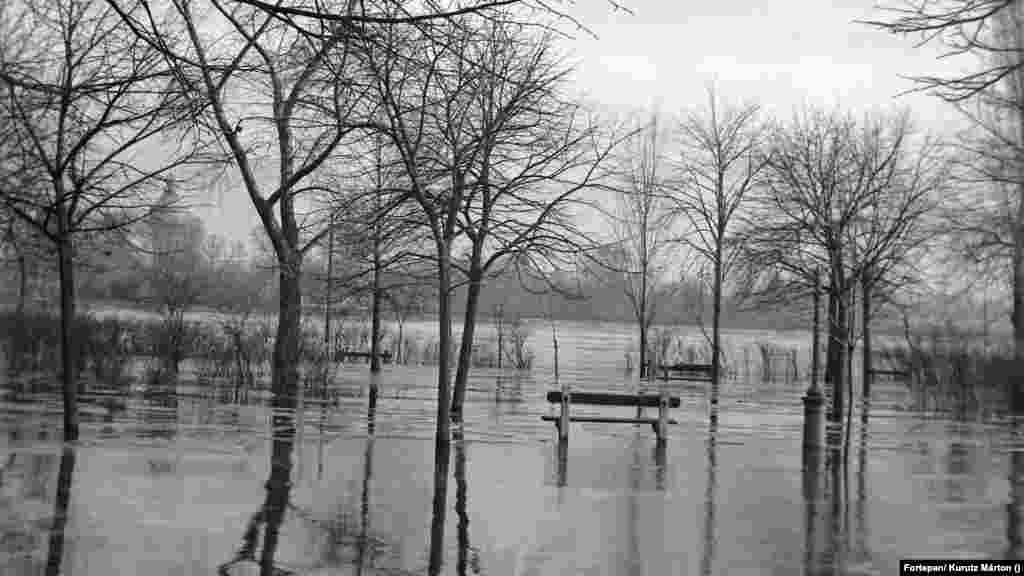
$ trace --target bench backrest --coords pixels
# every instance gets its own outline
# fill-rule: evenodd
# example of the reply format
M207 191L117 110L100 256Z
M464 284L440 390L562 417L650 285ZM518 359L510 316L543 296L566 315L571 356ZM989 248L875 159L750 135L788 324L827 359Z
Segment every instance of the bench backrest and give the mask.
M625 394L594 392L570 392L570 400L571 404L579 404L613 406L632 406L657 407L660 403L660 396L656 394ZM548 391L547 396L548 403L560 403L562 399L562 391ZM669 397L669 407L678 408L681 404L680 397Z
M669 365L663 366L671 371L702 373L710 374L712 370L712 366L708 364L680 363Z

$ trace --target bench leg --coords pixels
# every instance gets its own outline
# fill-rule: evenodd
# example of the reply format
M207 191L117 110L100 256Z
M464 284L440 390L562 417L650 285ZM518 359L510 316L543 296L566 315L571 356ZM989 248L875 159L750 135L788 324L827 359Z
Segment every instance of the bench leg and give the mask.
M657 425L658 431L657 433L659 441L661 441L667 438L668 410L668 396L663 390L660 397L658 417Z
M556 457L557 465L557 486L566 486L567 482L567 471L568 449L568 445L567 441L558 440Z
M567 442L569 433L569 400L567 391L563 393L560 409L560 415L558 425L559 440L563 442Z

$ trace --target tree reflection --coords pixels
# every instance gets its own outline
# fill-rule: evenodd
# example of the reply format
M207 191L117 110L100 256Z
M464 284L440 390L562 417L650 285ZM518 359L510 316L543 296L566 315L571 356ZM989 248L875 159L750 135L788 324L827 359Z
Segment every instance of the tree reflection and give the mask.
M867 561L870 557L870 551L868 547L867 495L868 491L867 484L867 458L868 444L869 400L865 399L862 405L861 418L861 426L858 450L857 473L857 488L855 513L856 529L856 538L858 549L858 554L862 555L861 561Z
M841 446L833 443L828 449L803 447L802 491L805 508L805 540L804 573L808 575L830 575L842 573L842 569L846 562L845 555L847 547L844 542L846 517L844 506L847 499L844 494L847 470Z
M625 573L634 576L644 573L641 557L639 535L639 513L637 509L638 499L638 494L642 487L643 463L640 447L644 439L639 429L634 434L632 445L632 461L629 467L629 489L626 496L627 504L627 516L626 520L628 549L624 559L626 564Z
M556 482L559 487L563 487L567 486L567 482L568 446L568 441L560 439L556 441L556 462L557 466L556 477ZM560 491L560 497L562 494Z
M707 476L705 494L705 519L703 531L703 551L701 559L701 574L705 576L711 574L714 561L715 537L715 511L717 459L718 407L713 405L710 416L707 443Z
M468 495L468 488L466 470L467 461L464 436L462 429L455 429L453 433L455 453L456 511L458 522L457 532L458 546L457 571L458 576L464 576L468 573L480 574L479 556L476 550L471 546L469 534Z
M1010 498L1006 506L1006 527L1007 549L1005 555L1007 559L1019 560L1024 556L1022 549L1022 529L1021 508L1024 504L1024 453L1019 450L1013 450L1010 454L1009 470ZM1015 421L1011 432L1013 437L1017 437L1019 424Z
M65 444L62 451L58 476L58 483L54 508L54 515L53 524L50 529L46 571L46 576L55 576L61 573L61 566L63 555L65 530L67 518L67 510L70 498L73 473L75 465L75 447L70 444Z
M845 563L845 548L843 540L845 521L844 509L846 482L847 460L840 445L833 444L827 453L826 464L829 480L826 484L826 495L828 506L825 536L826 542L817 573L822 575L842 573L840 569Z
M294 396L276 395L271 403L273 407L272 424L273 437L270 459L270 472L266 485L266 497L260 510L251 518L243 537L243 545L234 559L218 568L218 575L223 576L231 576L233 566L246 562L256 562L256 549L261 526L263 530L263 544L258 561L260 576L280 576L290 573L274 566L274 556L276 552L280 530L288 504L290 495L292 466L292 456L296 431L295 422L296 400Z
M374 444L375 438L375 419L377 399L377 394L373 390L370 395L367 416L367 436L366 449L364 457L364 469L360 513L360 535L357 545L356 575L362 576L367 562L367 550L369 546L368 538L370 521L370 486L372 477ZM377 378L378 374L372 374L371 379ZM376 385L371 388L376 389Z
M655 485L657 491L664 491L665 489L667 470L667 441L655 442L654 452L655 468Z
M819 530L819 512L818 507L821 496L821 470L822 450L817 447L805 445L803 449L802 482L802 492L805 510L805 528L804 532L805 538L804 573L808 575L814 574L818 556L817 537Z

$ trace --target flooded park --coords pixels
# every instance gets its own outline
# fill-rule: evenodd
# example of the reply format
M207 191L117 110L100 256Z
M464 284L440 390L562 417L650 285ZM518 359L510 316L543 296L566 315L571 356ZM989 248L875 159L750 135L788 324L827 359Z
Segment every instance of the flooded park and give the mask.
M219 576L426 575L888 575L925 572L953 559L979 561L977 574L1024 567L1024 2L993 0L765 3L500 0L327 2L320 0L0 0L0 576L214 575Z
M856 402L847 443L806 454L801 447L803 377L764 382L757 375L735 374L723 383L717 407L709 403L706 385L666 382L682 400L661 451L649 426L574 423L567 453L559 459L555 427L540 418L552 412L544 393L555 387L542 323L538 324L534 370L476 369L471 377L463 425L454 428L443 573L502 575L568 574L895 574L904 558L1019 558L1024 507L1024 460L1017 422L997 409L965 415L922 404L905 381L877 379L870 403ZM187 368L176 386L127 393L119 404L83 400L81 440L62 445L58 394L8 390L0 407L0 562L4 574L255 574L268 557L276 574L423 574L426 570L430 530L436 368L388 364L375 378L380 394L372 399L366 364L339 364L330 384L330 401L307 397L274 401L255 392L242 400L226 398L190 383ZM629 326L559 323L561 378L575 390L633 390L639 383L622 369ZM774 341L799 341L800 333L774 334ZM738 339L772 336L763 332L729 334ZM610 407L600 413L627 415L631 409Z

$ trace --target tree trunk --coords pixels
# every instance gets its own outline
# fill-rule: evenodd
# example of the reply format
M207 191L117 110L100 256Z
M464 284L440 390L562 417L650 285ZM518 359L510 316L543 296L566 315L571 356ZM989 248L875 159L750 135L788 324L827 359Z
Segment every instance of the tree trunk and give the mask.
M60 225L60 239L57 244L61 311L61 373L64 416L64 441L75 441L78 437L77 389L77 350L72 333L75 320L75 300L73 244L70 234L65 231L67 215L62 204L58 209L58 218Z
M19 253L17 260L19 279L19 288L16 309L16 317L21 321L23 320L26 306L28 288L27 281L28 277L27 264L27 259L25 255Z
M1018 205L1013 263L1013 300L1012 319L1014 338L1014 351L1015 363L1018 370L1024 365L1024 185L1022 183ZM1024 390L1019 383L1014 389L1011 404L1015 412L1020 412L1024 407Z
M378 373L381 371L381 360L379 356L381 335L381 306L382 294L380 277L381 259L379 244L375 240L374 255L374 266L372 279L371 332L371 342L370 350L371 354L370 363L370 373ZM372 382L376 383L376 379Z
M75 461L75 447L66 444L62 449L54 508L53 523L50 530L46 570L46 576L58 576L61 572L61 565L64 551L65 533L65 528L67 520L67 509L69 504Z
M280 573L275 566L275 554L277 550L280 531L289 501L291 484L292 458L296 429L293 412L297 403L293 396L276 396L272 403L277 413L273 418L273 435L269 478L265 485L267 493L262 510L262 515L265 522L263 544L260 561L260 576L270 576Z
M856 295L852 286L844 306L847 313L847 321L846 330L844 334L844 341L845 345L844 350L845 355L844 358L845 382L847 386L847 410L852 406L853 396L853 375L852 371L853 365L853 358L855 350L855 342L853 335L856 324L856 308L857 302Z
M27 279L28 275L27 264L27 259L23 253L18 254L19 288L13 330L8 341L8 370L13 374L19 373L21 368L23 344L25 332L25 318L27 294Z
M872 347L870 325L871 304L870 306L871 288L867 278L862 281L862 320L863 338L862 361L863 368L862 383L862 396L864 400L870 400L873 377L872 354Z
M504 352L503 347L503 341L504 333L503 326L504 314L500 305L498 306L497 321L498 356L497 361L497 365L498 369L502 369Z
M287 254L279 258L279 313L273 357L272 382L272 393L276 396L292 396L298 392L300 354L301 296L300 284L301 268L301 257L297 254Z
M647 367L647 358L648 334L647 325L644 318L641 318L639 324L640 329L639 332L640 340L639 361L641 373L641 378L646 377L649 369L652 370L656 370L656 367Z
M827 354L825 371L826 387L830 389L832 394L832 409L828 417L834 422L841 422L843 414L844 398L844 355L846 324L846 307L841 293L842 289L840 284L834 276L829 293L829 309Z
M451 413L452 420L461 421L462 412L470 368L475 330L475 323L481 287L482 275L479 264L479 250L474 248L470 271L469 282L463 320L463 329L459 353L457 369L454 385Z
M719 248L714 268L713 303L712 332L712 356L711 369L712 387L711 402L713 406L718 403L721 365L721 354L720 325L722 298L722 285L723 281L721 259L721 249Z
M394 357L395 364L403 364L407 363L404 350L405 349L404 340L404 317L400 316L397 317L398 329L398 333L397 344Z
M466 477L466 463L465 444L461 429L453 432L455 443L455 468L454 473L456 484L456 512L458 517L457 532L457 548L458 552L456 574L468 574L469 560L469 554L471 550L469 538L469 517L467 510L468 491Z
M439 292L438 296L439 304L438 317L439 339L438 388L435 441L434 486L432 513L431 537L428 574L434 576L440 575L444 553L444 536L450 445L450 393L449 388L450 368L449 364L451 344L450 275L450 246L446 240L442 240L439 247L438 284Z
M335 352L332 339L331 328L331 291L333 276L333 257L334 235L334 217L332 213L330 220L328 234L327 263L326 279L324 290L324 338L328 356L328 362L332 364L335 360ZM323 385L326 389L326 380Z

